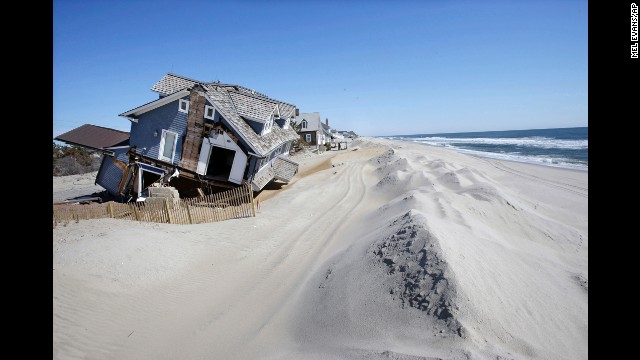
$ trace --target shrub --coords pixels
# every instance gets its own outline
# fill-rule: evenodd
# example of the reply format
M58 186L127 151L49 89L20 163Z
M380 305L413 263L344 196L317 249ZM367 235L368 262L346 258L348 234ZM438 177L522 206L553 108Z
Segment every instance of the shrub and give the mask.
M53 145L53 176L59 176L72 175L85 173L95 171L99 169L102 158L102 154L94 151L90 151L78 146L65 146L54 144Z

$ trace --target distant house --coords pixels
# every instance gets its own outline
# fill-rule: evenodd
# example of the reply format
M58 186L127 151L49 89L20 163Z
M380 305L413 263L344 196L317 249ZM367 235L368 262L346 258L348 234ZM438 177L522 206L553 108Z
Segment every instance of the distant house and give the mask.
M342 133L345 138L349 138L354 139L352 138L357 138L358 136L355 132L351 131L344 131Z
M271 98L263 94L239 85L200 81L169 73L150 88L160 97L119 115L131 121L130 137L128 146L114 146L105 148L110 156L105 156L95 182L112 194L135 197L144 197L146 188L153 183L159 182L173 186L183 193L199 188L212 187L230 188L249 183L254 191L259 191L268 183L275 179L287 182L298 172L298 164L288 159L289 149L298 136L289 124L299 110L294 105Z
M333 139L344 139L344 138L343 134L335 129L330 129L331 133L332 140Z
M321 122L322 129L325 139L325 143L329 142L332 140L331 133L331 129L328 124L322 123Z
M312 112L310 113L300 113L294 120L295 124L298 125L298 133L300 137L300 140L310 145L324 145L326 138L323 130L319 112Z

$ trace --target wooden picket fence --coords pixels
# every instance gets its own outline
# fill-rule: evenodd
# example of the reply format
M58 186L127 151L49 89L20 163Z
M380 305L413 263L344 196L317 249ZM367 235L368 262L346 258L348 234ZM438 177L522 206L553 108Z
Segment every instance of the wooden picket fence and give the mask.
M223 192L195 198L177 199L158 197L147 198L144 202L126 203L117 203L112 201L101 204L73 205L71 204L53 205L53 225L64 224L85 219L108 218L125 219L139 221L178 224L196 224L221 221L231 219L255 216L253 192L250 185L245 185Z

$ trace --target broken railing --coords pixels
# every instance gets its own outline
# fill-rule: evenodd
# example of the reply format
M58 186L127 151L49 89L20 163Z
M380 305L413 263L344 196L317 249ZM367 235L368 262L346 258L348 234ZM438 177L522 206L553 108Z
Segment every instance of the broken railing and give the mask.
M126 203L109 202L101 204L76 205L66 204L53 206L53 225L65 224L71 221L77 221L86 219L111 218L150 222L180 224L196 224L221 221L231 219L255 216L255 210L253 192L249 185L244 185L224 192L193 198L185 198L149 197L144 202Z

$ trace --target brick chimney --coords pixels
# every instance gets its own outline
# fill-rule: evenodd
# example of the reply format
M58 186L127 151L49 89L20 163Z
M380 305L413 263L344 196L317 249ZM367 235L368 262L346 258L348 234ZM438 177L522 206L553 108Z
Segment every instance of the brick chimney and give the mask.
M194 85L190 92L189 108L187 118L187 127L185 137L182 146L182 157L179 166L192 171L196 171L199 158L200 149L203 141L204 123L204 107L206 103L204 89L199 85Z
M326 118L325 121L326 126L329 126L328 118Z

